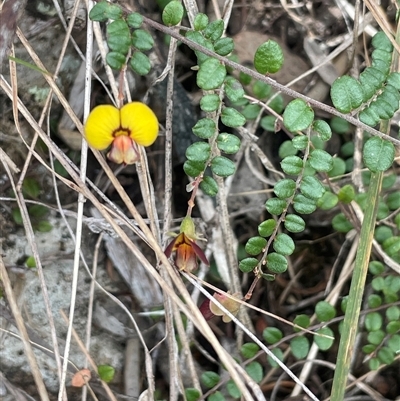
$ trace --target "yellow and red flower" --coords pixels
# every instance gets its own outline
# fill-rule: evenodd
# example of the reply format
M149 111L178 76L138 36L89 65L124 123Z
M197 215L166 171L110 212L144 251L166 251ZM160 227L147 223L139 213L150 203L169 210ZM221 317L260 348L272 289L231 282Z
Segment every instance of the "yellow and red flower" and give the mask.
M206 256L200 247L196 244L195 240L199 239L195 232L195 227L193 221L190 217L185 217L181 223L180 232L169 244L165 250L165 255L169 258L174 251L175 255L174 261L176 266L179 270L190 272L197 269L197 256L204 264L209 265L209 263Z
M150 146L156 140L158 133L158 121L153 111L146 104L139 102L131 102L118 109L111 105L100 105L94 108L89 115L85 125L85 137L89 145L95 149L102 150L108 148L111 144L111 148L107 155L110 160L116 163L133 164L139 159L138 146Z

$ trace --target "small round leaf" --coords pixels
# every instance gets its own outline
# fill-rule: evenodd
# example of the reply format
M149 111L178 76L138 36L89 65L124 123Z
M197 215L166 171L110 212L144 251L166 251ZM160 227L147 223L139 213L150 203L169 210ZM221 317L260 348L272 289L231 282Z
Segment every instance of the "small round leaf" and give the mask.
M126 55L123 54L118 52L109 52L106 56L106 61L109 66L113 69L118 70L122 69L123 66L126 60Z
M198 13L195 18L194 21L194 28L196 31L200 31L204 29L205 29L208 24L209 20L207 15L202 13Z
M179 24L182 18L183 18L184 10L183 6L180 1L175 0L171 0L165 7L162 13L162 19L164 24L168 26L173 26Z
M197 74L197 84L201 89L206 90L211 90L216 89L220 87L224 81L227 72L225 66L220 63L217 59L208 58L201 64L199 70Z
M279 44L273 40L269 40L261 45L260 45L256 51L254 58L254 65L257 71L262 74L269 74L278 72L281 68L283 64L284 59L283 52Z
M140 28L143 22L143 18L139 13L135 12L128 14L126 21L130 27L136 29Z
M261 237L269 237L274 231L276 227L276 221L273 219L269 219L264 221L258 226L258 231Z
M212 22L208 24L206 28L204 30L204 35L205 37L213 42L217 41L222 35L224 30L224 21L220 19Z
M332 330L328 327L324 327L316 331L317 334L321 334L333 337L332 339L330 338L317 335L314 336L314 341L320 350L325 351L329 349L333 344L334 340L334 334Z
M228 127L235 128L243 126L246 122L246 118L239 112L235 109L230 107L225 107L222 111L221 116L221 120L224 125Z
M305 227L305 221L299 216L295 214L287 214L285 218L284 225L286 229L290 232L294 233L298 233L304 231Z
M310 159L309 157L311 167L315 169L316 171L321 172L326 172L330 171L333 167L333 159L331 155L327 152L321 149L314 149L310 154Z
M334 105L336 109L343 113L348 113L358 107L362 104L364 95L363 90L360 83L355 79L349 76L345 75L344 76L337 78L332 85L331 90L331 98Z
M336 316L336 311L334 307L332 305L325 301L321 301L316 304L315 311L317 318L320 322L326 322L332 319Z
M313 213L316 209L317 208L315 200L312 199L301 194L297 194L294 198L293 206L296 212L302 214L309 214Z
M290 342L290 348L292 353L295 357L297 359L305 359L308 353L310 348L310 344L308 339L304 336L300 336L302 337L297 337L293 338Z
M223 177L227 177L234 174L236 169L234 162L227 158L223 156L217 156L212 159L211 164L211 169L213 173L219 176Z
M236 79L231 76L228 76L225 80L225 93L228 99L233 102L237 102L238 100L242 99L245 92L244 91L242 84Z
M300 157L296 156L288 156L283 159L280 164L282 169L286 174L291 175L299 175L303 168L303 161Z
M267 242L265 238L255 236L257 237L251 237L247 242L245 246L245 249L248 254L251 255L255 256L263 252L265 245L266 247Z
M206 112L212 112L216 111L219 107L220 103L220 99L218 95L216 94L207 94L202 97L200 101L200 109Z
M290 236L284 233L279 233L275 238L273 243L273 247L276 252L282 255L290 255L294 252L295 246L294 242Z
M213 120L208 118L204 118L199 120L198 121L192 129L192 132L197 136L202 139L207 139L211 137L215 132L216 128L216 126Z
M384 171L390 168L394 160L395 154L395 150L394 145L390 142L385 140L378 137L373 137L368 139L364 146L363 153L363 157L365 165L373 172Z
M273 215L279 215L286 209L287 205L286 201L282 199L275 198L271 198L266 201L265 205L268 212Z
M107 41L108 45L111 50L125 55L127 54L131 44L131 36L129 28L127 24L124 20L119 19L119 20L114 21L107 25Z
M217 140L217 145L220 150L228 154L234 154L238 152L240 148L241 142L239 138L235 135L227 133L222 133L218 135Z
M112 4L106 1L101 1L94 5L92 9L90 10L89 17L92 21L96 21L101 22L107 21L107 19L111 19L115 20L121 18L122 14L122 9L117 5Z
M146 31L141 29L137 29L133 32L132 37L132 45L138 49L138 50L145 51L152 49L154 45L154 40L152 36Z
M210 156L211 152L211 148L209 144L205 142L195 142L186 149L186 156L188 160L194 161L203 162L207 161Z
M300 186L300 190L303 195L309 198L314 200L318 200L324 194L325 190L324 186L321 183L316 177L312 176L305 176L301 182Z
M331 138L332 134L331 128L327 122L322 120L315 120L313 123L313 130L317 132L323 141L327 141Z
M150 72L151 66L151 64L149 58L143 53L139 51L135 51L132 56L130 61L130 65L133 70L138 74L142 76L146 75Z
M260 349L260 347L256 344L252 342L250 342L242 345L240 351L244 358L249 359L254 357Z
M285 126L288 130L292 132L299 131L303 130L307 128L312 124L314 117L314 111L304 100L300 99L295 99L288 104L283 114L283 122Z
M254 270L254 269L258 264L258 260L254 258L246 258L242 260L241 260L239 264L239 268L242 272L247 273L248 273Z
M296 182L290 179L282 179L277 182L274 186L274 192L277 197L281 199L286 199L291 197L294 193L296 188Z
M284 273L287 269L287 259L283 255L273 252L267 255L266 264L268 269L272 272L277 274Z
M205 193L210 196L215 196L218 192L218 185L214 178L210 176L204 176L203 179L200 184L200 189Z
M283 338L283 334L281 330L277 328L273 327L266 327L268 328L264 329L262 335L265 341L270 344L273 344L279 341Z
M214 387L220 380L220 376L215 372L211 371L207 371L203 373L202 374L200 378L200 379L202 383L205 387L210 388Z

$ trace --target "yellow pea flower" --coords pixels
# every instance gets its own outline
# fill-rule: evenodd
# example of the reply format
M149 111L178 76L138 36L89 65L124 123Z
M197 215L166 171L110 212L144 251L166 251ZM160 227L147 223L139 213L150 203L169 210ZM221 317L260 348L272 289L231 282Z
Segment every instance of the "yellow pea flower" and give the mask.
M108 148L111 144L111 148L107 155L110 160L116 163L133 164L138 160L139 156L137 145L144 146L150 146L156 140L158 133L158 120L154 113L146 104L139 102L131 102L118 109L111 105L99 105L92 110L87 119L85 126L85 137L89 145L95 149L102 150Z

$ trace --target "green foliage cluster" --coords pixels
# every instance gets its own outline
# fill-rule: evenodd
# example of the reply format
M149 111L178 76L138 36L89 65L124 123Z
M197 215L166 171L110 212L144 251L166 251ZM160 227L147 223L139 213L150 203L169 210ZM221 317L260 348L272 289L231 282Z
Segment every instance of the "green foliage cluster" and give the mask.
M151 68L151 64L149 58L144 52L152 49L154 44L152 36L145 30L141 28L143 20L142 16L136 12L125 15L119 5L110 3L106 1L100 1L90 11L89 16L92 21L102 22L113 21L108 23L106 28L107 36L107 43L110 50L107 54L106 59L107 64L112 68L116 70L121 70L125 64L129 63L130 67L139 75L144 75L148 74Z
M338 78L333 84L331 90L331 96L334 106L344 114L359 108L359 119L367 125L374 126L383 120L389 120L398 109L400 98L400 73L396 72L390 73L393 46L384 32L378 32L374 37L372 41L372 45L374 49L371 55L372 63L360 75L359 80L346 75ZM342 95L346 92L346 96Z
M186 151L187 160L184 164L184 170L188 176L193 177L204 175L200 187L205 193L214 197L218 191L218 185L214 178L206 172L208 166L215 176L226 177L234 174L236 167L234 162L229 158L220 154L232 155L238 152L241 141L236 135L226 132L219 132L218 126L219 122L230 128L239 128L246 122L245 116L232 107L228 107L223 103L224 96L228 100L234 102L242 98L244 94L244 90L240 82L231 76L227 76L227 70L224 64L219 61L200 52L196 52L198 64L197 69L197 84L203 91L203 96L200 101L200 107L206 116L198 121L191 131L198 137L208 142L199 141L192 144ZM186 33L187 38L221 55L225 56L233 51L233 40L222 36L224 29L224 20L217 20L210 22L205 14L198 13L194 22L195 29Z
M400 350L400 306L395 304L400 300L400 276L393 274L385 274L385 267L380 261L374 261L369 263L369 272L373 277L371 283L373 293L368 296L367 300L369 308L378 310L368 312L365 317L364 322L364 328L366 335L366 343L361 349L367 356L368 363L370 371L378 369L380 365L384 364L388 365L392 363Z

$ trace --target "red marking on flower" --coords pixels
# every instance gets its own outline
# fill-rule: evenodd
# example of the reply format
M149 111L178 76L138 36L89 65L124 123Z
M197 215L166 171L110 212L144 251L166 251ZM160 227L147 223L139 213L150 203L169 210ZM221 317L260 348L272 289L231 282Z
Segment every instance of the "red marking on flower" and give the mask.
M174 261L176 266L179 270L191 272L197 269L197 256L204 264L209 265L207 258L201 248L196 244L194 240L190 238L182 231L179 235L172 240L165 250L166 257L171 257L172 252L175 252L175 257Z

